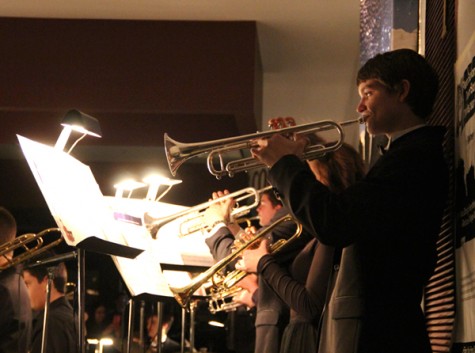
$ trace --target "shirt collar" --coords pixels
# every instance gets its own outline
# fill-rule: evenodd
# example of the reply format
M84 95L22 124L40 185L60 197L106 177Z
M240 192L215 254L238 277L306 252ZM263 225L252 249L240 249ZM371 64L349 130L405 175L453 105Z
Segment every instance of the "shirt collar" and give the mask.
M394 133L388 137L388 142L385 148L385 150L388 150L391 144L392 143L399 138L408 133L415 130L425 126L427 125L423 123L424 124L419 124L411 127L407 129L398 131Z

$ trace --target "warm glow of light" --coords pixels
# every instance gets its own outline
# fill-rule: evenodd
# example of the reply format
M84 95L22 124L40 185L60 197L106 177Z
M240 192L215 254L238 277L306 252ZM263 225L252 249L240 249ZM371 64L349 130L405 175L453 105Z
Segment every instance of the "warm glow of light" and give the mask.
M121 182L114 185L114 188L123 190L130 191L146 186L146 184L140 182L134 181L136 180L128 179L130 180L125 180Z
M129 179L118 183L114 185L114 188L116 188L116 192L115 196L119 198L123 196L123 191L128 191L129 193L128 197L130 197L131 192L136 189L141 188L146 186L146 184L130 179Z
M224 328L224 324L220 322L216 321L210 321L207 323L211 326L220 327Z
M159 199L165 195L171 188L173 186L182 182L181 180L175 180L164 177L158 174L153 174L144 178L143 181L148 184L149 184L149 188L146 196L146 200L154 201ZM159 188L162 185L168 186L168 189L163 192L159 197L157 197Z
M170 186L178 184L182 182L182 180L172 179L156 174L155 174L147 176L143 180L144 182L151 185L165 185Z
M100 344L103 346L108 346L113 345L113 340L110 338L104 338L100 339Z

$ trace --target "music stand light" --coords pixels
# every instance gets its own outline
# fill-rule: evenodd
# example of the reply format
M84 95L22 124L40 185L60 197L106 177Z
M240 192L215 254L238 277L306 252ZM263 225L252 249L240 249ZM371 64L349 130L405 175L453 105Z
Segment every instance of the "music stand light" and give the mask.
M80 111L76 109L72 109L67 112L63 118L61 125L64 127L55 145L55 149L63 150L73 130L83 134L83 136L90 135L96 137L102 137L100 125L97 119ZM74 145L68 152L69 154L74 146Z
M125 180L114 185L114 187L116 190L115 197L118 198L122 198L124 194L124 191L128 191L127 199L128 198L130 198L133 191L139 188L145 187L147 185L146 184L129 179L130 180Z
M157 201L161 199L173 186L178 184L182 182L182 180L172 179L158 175L150 175L142 180L149 185L148 191L145 199L149 201ZM157 196L159 188L162 184L169 187L159 196Z
M209 320L211 321L208 321L208 325L216 327L224 328L226 326L221 322L213 320Z

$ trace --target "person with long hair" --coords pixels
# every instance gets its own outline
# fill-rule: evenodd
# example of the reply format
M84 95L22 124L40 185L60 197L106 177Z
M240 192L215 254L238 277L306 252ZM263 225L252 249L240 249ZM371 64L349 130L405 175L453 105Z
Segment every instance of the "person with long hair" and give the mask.
M332 274L336 275L338 268L339 254L340 250L322 244L315 239L311 240L296 257L288 269L283 267L276 262L275 258L269 255L268 242L264 239L256 250L246 250L236 267L252 273L257 273L269 286L291 309L290 320L284 332L280 348L280 353L304 353L317 351L317 325L321 317ZM308 165L317 179L335 193L339 193L362 178L364 174L365 167L362 159L358 152L348 144L344 144L336 151L330 152L320 159L308 161Z

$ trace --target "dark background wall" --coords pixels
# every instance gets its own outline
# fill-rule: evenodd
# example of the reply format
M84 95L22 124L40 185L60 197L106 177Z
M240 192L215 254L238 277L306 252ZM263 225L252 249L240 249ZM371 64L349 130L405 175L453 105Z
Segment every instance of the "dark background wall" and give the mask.
M141 179L150 171L159 171L170 177L163 150L163 135L166 131L173 139L185 142L203 141L254 132L261 125L262 77L255 22L129 21L105 20L75 20L0 18L0 119L2 126L0 133L0 163L3 181L0 186L0 199L2 204L12 210L19 220L20 229L35 230L47 225L48 211L29 169L19 149L16 134L53 146L61 130L60 122L65 112L74 107L99 119L104 137L100 139L88 137L81 141L72 154L84 163L89 164L104 194L114 195L113 185L125 176ZM176 177L184 181L162 200L190 206L207 200L213 190L226 188L236 190L247 185L247 178L244 174L218 181L207 172L204 159L185 164Z

